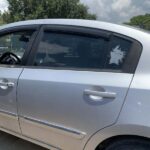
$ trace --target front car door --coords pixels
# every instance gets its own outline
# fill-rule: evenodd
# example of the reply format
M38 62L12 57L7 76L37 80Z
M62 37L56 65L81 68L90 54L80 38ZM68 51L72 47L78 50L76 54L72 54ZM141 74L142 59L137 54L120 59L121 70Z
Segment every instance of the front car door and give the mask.
M133 77L133 73L135 69L139 56L134 57L134 61L132 56L135 51L136 44L133 40L123 36L99 30L78 27L52 26L44 26L41 30L41 35L35 43L29 63L33 67L25 68L20 77L18 87L18 95L19 109L20 123L23 135L30 137L62 149L69 150L74 150L81 149L81 145L91 137L95 133L99 130L107 126L114 124L117 119L127 93L130 84Z
M4 28L4 29L0 31L0 126L1 130L9 130L18 133L20 133L20 129L18 120L17 101L17 96L16 98L17 90L18 79L23 69L23 65L25 57L28 53L30 48L32 48L30 46L35 35L35 28L31 27L32 28L26 27L13 27L9 28Z

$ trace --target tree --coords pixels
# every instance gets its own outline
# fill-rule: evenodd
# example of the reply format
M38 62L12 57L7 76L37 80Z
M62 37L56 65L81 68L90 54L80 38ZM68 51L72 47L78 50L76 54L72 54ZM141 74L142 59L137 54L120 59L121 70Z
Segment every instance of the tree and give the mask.
M0 25L4 24L3 23L2 12L0 10Z
M126 23L125 24L133 26L136 26L143 29L150 30L150 14L144 14L146 15L142 15L136 16L130 19L130 22Z
M70 18L89 19L96 19L96 17L94 14L90 14L89 15L87 6L85 6L78 1L80 0L7 0L9 5L8 10L8 11L3 14L3 18L6 23L8 23L23 20L35 19L50 18Z

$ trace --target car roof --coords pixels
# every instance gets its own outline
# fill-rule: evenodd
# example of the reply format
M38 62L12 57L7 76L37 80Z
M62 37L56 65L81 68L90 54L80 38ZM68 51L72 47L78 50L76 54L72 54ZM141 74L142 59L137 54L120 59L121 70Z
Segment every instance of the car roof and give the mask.
M89 20L75 19L36 19L38 20L34 20L22 21L13 23L1 26L0 29L0 30L9 28L13 27L29 25L49 25L47 24L54 25L66 25L73 26L86 27L100 29L108 31L110 31L118 33L131 37L140 41L144 41L142 40L149 38L150 41L150 34L146 32L144 32L135 28L134 28L127 26L119 25L111 23L98 21Z

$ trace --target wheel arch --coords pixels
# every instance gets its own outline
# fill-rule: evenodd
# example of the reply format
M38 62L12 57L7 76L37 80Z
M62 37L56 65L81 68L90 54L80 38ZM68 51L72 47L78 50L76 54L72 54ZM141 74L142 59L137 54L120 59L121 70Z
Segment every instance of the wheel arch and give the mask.
M99 144L95 149L96 150L105 150L105 149L109 144L122 140L127 140L125 139L130 140L141 140L150 142L150 138L140 136L136 135L117 135L119 136L114 136L107 139L106 139Z
M104 144L107 143L113 140L119 140L125 138L136 138L148 140L150 141L150 127L139 125L128 124L126 125L114 125L110 127L108 127L99 131L92 136L88 141L83 149L86 150L97 150L97 147L100 146L102 147L106 145Z

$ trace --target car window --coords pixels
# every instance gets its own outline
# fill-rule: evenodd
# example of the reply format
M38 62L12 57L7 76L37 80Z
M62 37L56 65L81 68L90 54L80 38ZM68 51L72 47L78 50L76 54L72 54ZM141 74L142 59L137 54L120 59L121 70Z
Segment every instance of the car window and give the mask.
M17 32L8 34L1 36L0 37L0 64L17 64L21 63L21 61L25 52L25 51L27 48L29 41L30 43L31 36L32 36L34 31L23 31L21 32Z
M114 35L111 41L110 49L107 56L107 59L105 68L109 69L113 69L120 70L123 68L125 61L127 57L127 55L128 55L132 45L132 42L123 38L115 36Z
M38 50L34 60L34 66L44 66L58 68L58 67L66 69L70 68L77 69L83 69L87 70L94 69L108 69L121 70L131 46L131 43L123 39L118 38L114 37L111 41L107 39L102 37L98 37L90 36L60 33L48 32L44 32L44 34L40 43L38 47ZM111 47L110 45L111 42Z

